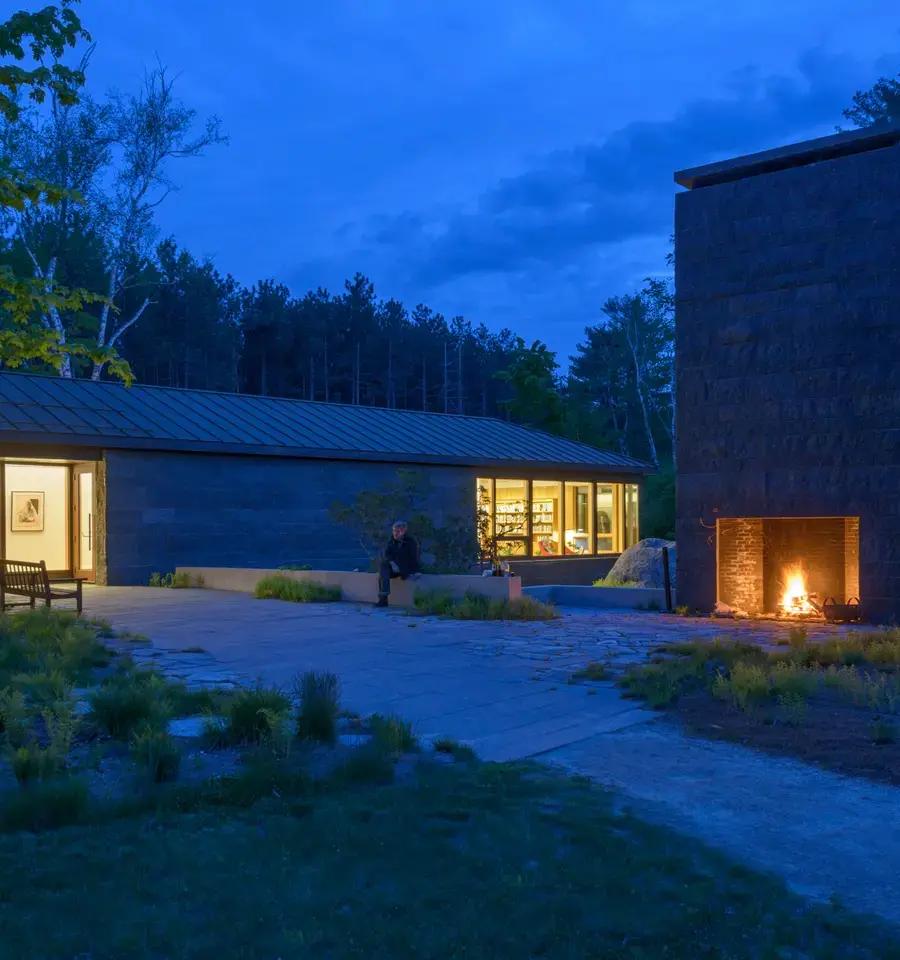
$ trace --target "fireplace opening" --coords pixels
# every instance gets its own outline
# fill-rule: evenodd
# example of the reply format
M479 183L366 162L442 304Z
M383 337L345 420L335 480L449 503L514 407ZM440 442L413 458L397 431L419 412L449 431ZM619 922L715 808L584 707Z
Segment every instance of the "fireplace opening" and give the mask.
M754 616L821 618L827 600L837 604L848 604L859 599L859 517L810 517L806 518L721 518L717 520L717 599L721 605Z

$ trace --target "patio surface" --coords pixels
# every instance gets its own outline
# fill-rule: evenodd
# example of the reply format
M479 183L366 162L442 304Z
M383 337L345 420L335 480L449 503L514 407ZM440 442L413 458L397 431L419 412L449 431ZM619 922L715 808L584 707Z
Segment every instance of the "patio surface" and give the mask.
M641 661L658 645L695 636L738 635L770 643L784 625L674 618L655 613L563 609L563 619L547 623L461 622L419 617L349 604L299 604L255 600L245 595L211 590L90 587L85 592L85 613L111 621L116 628L146 635L154 645L133 650L137 658L154 657L163 671L192 683L261 681L287 687L298 672L332 670L341 680L343 705L361 714L395 712L411 722L423 738L446 735L472 745L486 760L505 760L533 756L602 733L653 720L655 715L620 697L611 684L566 686L566 678L589 661L610 661L615 667ZM206 653L178 652L199 647Z
M728 634L769 646L790 629L786 624L678 618L651 613L563 609L563 619L549 623L489 623L444 621L342 604L298 605L209 590L92 587L86 591L85 614L109 619L117 628L147 635L153 645L134 644L135 657L154 660L162 670L192 683L266 682L287 685L299 670L331 670L341 678L344 706L359 713L394 712L411 721L422 739L445 734L470 743L484 760L505 760L534 756L614 788L640 815L693 835L750 866L780 875L795 891L824 900L835 896L848 906L900 924L900 832L888 829L900 801L899 788L844 777L795 761L767 756L736 745L692 739L664 718L621 698L611 683L567 686L564 679L588 661L637 662L665 642ZM847 632L845 627L808 627L811 639Z

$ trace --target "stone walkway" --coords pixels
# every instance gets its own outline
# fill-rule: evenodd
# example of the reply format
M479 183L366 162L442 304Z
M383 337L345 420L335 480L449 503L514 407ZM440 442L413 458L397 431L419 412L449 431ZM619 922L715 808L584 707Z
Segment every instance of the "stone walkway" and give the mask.
M661 645L690 638L728 635L770 646L790 628L784 624L669 617L652 613L565 610L562 620L549 623L477 623L418 618L346 605L296 605L212 591L93 588L86 592L86 614L108 618L117 628L147 635L153 646L134 645L133 652L192 684L272 683L286 685L302 670L331 670L341 678L344 706L361 713L394 712L411 721L422 739L446 734L471 744L486 761L534 757L617 788L641 815L691 834L757 868L778 873L797 891L823 900L835 895L849 906L900 923L900 894L896 868L900 860L900 832L893 828L900 799L899 789L846 778L796 762L765 756L737 746L688 738L668 721L621 698L610 683L567 686L564 678L590 661L609 661L618 667L643 660ZM844 626L809 628L812 640L847 632Z

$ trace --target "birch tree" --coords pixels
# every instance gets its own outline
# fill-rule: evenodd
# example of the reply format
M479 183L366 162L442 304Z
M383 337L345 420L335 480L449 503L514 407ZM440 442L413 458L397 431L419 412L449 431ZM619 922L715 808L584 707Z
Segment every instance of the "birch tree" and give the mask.
M62 0L59 7L46 7L36 13L20 11L0 25L0 221L0 235L5 241L21 232L23 224L38 210L51 217L64 217L83 199L67 178L53 176L57 171L28 163L30 138L23 137L23 116L40 109L50 99L55 109L68 111L77 105L84 78L84 59L77 69L61 62L66 53L91 39L72 7L77 0ZM102 296L83 288L65 286L56 277L56 259L41 266L31 250L31 275L15 271L9 263L0 264L0 365L14 368L38 361L61 371L70 370L72 354L100 361L101 357L82 344L68 344L59 323L62 313L79 311L87 304L102 301ZM118 375L128 379L128 367L109 351L103 357Z
M146 73L138 94L110 93L102 103L87 96L74 103L52 91L48 110L25 110L5 132L16 148L20 165L57 184L68 194L83 199L83 203L31 204L14 216L14 231L31 264L34 278L49 284L56 282L60 264L80 238L89 236L97 240L103 288L102 304L91 330L83 330L84 319L75 311L50 307L43 319L61 345L81 340L91 351L91 377L98 380L127 330L137 323L153 300L149 291L128 314L122 312L123 296L154 254L157 236L154 220L156 208L177 188L171 177L171 161L200 156L209 145L224 142L218 118L208 119L199 132L195 132L196 113L175 97L174 80L161 64ZM61 376L74 376L68 353L58 368ZM90 60L90 49L80 65L82 76Z

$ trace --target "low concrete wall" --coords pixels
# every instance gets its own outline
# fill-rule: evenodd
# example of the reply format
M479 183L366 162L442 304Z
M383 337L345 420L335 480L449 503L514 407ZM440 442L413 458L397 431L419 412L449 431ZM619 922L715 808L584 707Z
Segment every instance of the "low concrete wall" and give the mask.
M205 588L247 593L253 593L258 582L265 576L280 575L304 582L314 582L341 588L343 601L375 603L377 596L377 575L373 573L337 571L285 571L268 569L185 567L178 566L175 573L187 573L193 583L201 576ZM489 577L458 575L425 575L415 581L392 580L389 602L390 606L411 607L415 591L439 591L460 599L469 591L495 599L518 599L522 594L521 578Z
M665 590L661 588L627 587L604 587L561 585L525 587L525 594L541 601L565 606L584 607L603 609L636 609L654 603L661 609L665 609ZM673 607L675 601L673 592Z

